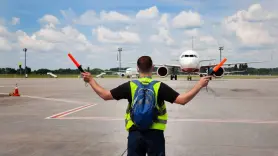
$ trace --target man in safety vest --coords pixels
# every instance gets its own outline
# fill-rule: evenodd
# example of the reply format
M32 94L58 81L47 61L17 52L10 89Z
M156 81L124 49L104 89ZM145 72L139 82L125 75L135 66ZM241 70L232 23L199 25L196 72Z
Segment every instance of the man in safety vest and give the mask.
M93 89L102 99L107 100L114 100L127 99L129 104L128 104L126 113L125 117L126 123L126 129L129 133L128 138L128 146L127 150L128 156L145 156L147 152L149 156L165 156L165 146L164 129L165 131L168 116L166 108L165 101L170 103L174 103L184 105L191 101L200 90L208 84L210 76L202 77L198 83L188 92L180 94L164 83L157 81L154 84L151 77L153 68L153 64L152 59L148 56L143 56L138 59L137 64L138 70L140 75L139 80L139 84L134 81L129 81L118 86L109 91L103 88L99 85L95 81L88 72L82 73L85 82L88 82ZM131 113L136 114L141 114L137 111L143 111L138 109L140 107L145 107L141 105L136 105L137 110L130 111L134 109L133 105L139 96L138 89L141 84L147 84L152 83L151 87L152 91L149 93L154 93L154 98L155 104L157 111L155 118L152 123L147 130L141 130L140 125L133 122L142 122L143 126L145 121L139 117L137 121L135 116L132 120Z

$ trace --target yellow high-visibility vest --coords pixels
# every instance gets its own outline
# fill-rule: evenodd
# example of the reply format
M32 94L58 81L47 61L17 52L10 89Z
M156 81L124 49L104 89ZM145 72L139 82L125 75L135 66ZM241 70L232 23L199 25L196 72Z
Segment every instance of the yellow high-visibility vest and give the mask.
M168 116L166 106L164 101L162 105L163 106L159 106L157 102L158 92L161 82L156 82L158 83L155 83L153 87L154 87L155 94L156 106L158 110L158 117L156 121L155 120L153 124L150 128L150 129L165 130L166 128L166 127ZM135 82L130 81L130 86L131 90L132 100L131 104L129 104L127 110L126 109L125 120L125 125L127 132L134 124L131 119L130 114L130 109L132 104L133 104L135 92L138 86L134 83ZM144 84L147 84L151 82L152 80L151 78L143 77L145 78L140 78L139 81Z

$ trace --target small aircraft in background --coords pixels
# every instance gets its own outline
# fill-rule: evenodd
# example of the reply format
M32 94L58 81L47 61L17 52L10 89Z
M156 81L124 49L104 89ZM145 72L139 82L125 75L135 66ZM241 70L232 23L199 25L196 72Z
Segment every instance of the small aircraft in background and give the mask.
M138 74L137 68L128 68L125 70L121 70L117 72L113 71L105 71L102 73L96 76L99 77L103 77L103 75L105 75L107 73L111 73L119 76L119 77L134 78L138 78L139 76L139 72Z
M51 72L47 72L47 76L48 75L54 78L58 78L59 77Z

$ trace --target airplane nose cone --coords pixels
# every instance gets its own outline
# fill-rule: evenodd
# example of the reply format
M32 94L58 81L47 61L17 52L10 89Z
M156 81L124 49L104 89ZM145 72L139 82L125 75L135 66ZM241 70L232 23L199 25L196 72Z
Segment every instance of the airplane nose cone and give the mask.
M181 60L180 63L184 68L197 68L198 63L197 62L195 59L184 59L186 60Z

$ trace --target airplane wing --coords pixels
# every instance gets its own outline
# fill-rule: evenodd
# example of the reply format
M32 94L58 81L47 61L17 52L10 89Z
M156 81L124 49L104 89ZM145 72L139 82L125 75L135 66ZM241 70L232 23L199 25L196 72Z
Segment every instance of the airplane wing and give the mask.
M243 71L236 71L226 72L225 70L224 74L239 73L244 72L246 72L246 70L241 70Z
M255 61L251 62L245 62L231 63L226 63L222 65L224 66L229 66L239 64L248 64L259 63L268 62L266 61ZM211 64L209 65L202 65L201 68L204 68L213 67L219 64Z
M209 59L207 60L200 60L200 62L213 61L217 59Z
M180 65L176 64L154 64L156 63L152 64L156 67L166 66L169 67L180 67ZM132 62L129 63L132 64L136 64L138 63Z
M180 67L180 65L174 64L154 64L155 67L165 66L170 67Z

